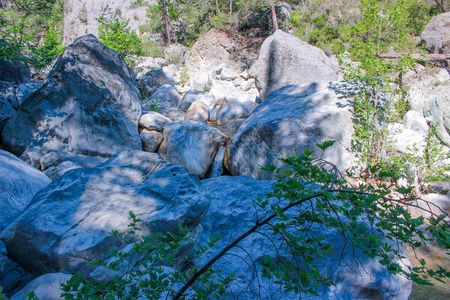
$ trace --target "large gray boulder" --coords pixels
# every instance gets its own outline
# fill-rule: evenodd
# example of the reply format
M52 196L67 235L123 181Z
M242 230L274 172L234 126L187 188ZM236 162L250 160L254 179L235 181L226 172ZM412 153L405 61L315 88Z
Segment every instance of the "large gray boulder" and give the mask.
M215 156L220 147L224 146L228 138L217 129L200 122L190 121L180 121L168 124L164 129L164 138L158 152L162 157L171 162L185 166L191 173L196 174L201 178L205 177L213 162Z
M410 74L406 79L407 84L410 88L407 95L407 99L412 109L423 115L429 122L433 126L437 126L437 135L446 145L450 147L450 92L450 74L444 69L436 69L435 74L431 73L427 73L425 70L415 74Z
M48 177L38 170L25 163L11 153L1 150L0 151L0 205L1 209L0 220L0 232L17 218L29 204L36 193L43 188L48 185L51 181Z
M328 287L320 287L315 290L325 299L408 299L412 289L412 282L400 275L393 276L375 259L369 259L365 254L351 246L336 230L317 225L310 227L312 236L326 236L325 242L331 242L334 252L321 259L315 261L321 267L320 272L331 276L336 285ZM262 181L246 176L231 177L223 176L201 181L205 188L209 190L211 199L210 208L202 223L204 229L202 238L199 245L207 246L209 237L221 236L216 247L212 248L212 253L204 255L194 261L195 267L200 267L240 235L254 226L257 220L261 221L267 214L258 206L253 203L254 198L260 197L264 198L266 194L272 191L272 181ZM302 258L295 259L288 253L289 251L280 235L272 235L269 226L262 226L258 231L239 242L238 246L229 251L229 255L223 255L214 265L215 270L222 270L221 276L225 277L233 272L237 277L227 288L228 295L224 299L232 299L232 295L239 295L238 299L300 299L300 294L286 292L276 283L261 276L261 263L267 255L273 258L289 264L301 266ZM301 299L321 299L314 296L301 294ZM291 214L297 214L303 209L293 208ZM279 199L269 199L269 204L275 204ZM314 202L308 202L307 206L314 205ZM400 263L408 263L407 259ZM272 225L278 220L272 220ZM346 218L341 218L344 223Z
M312 82L327 82L337 80L338 78L331 61L322 50L307 43L285 32L278 30L264 41L261 48L257 64L256 79L256 85L260 93L261 100L264 101L270 93L284 86L291 84L296 84L300 85Z
M225 165L232 175L248 175L260 179L273 179L273 173L261 170L261 166L272 164L279 167L283 164L277 158L284 158L297 153L301 154L307 148L313 151L314 155L321 156L322 152L315 144L330 140L336 140L335 144L325 152L323 158L335 164L341 170L346 170L352 165L353 156L347 149L351 149L351 144L353 129L352 116L347 107L342 107L338 98L333 90L329 89L326 84L312 83L304 86L290 85L273 92L263 103L259 105L240 127L228 144L225 157Z
M73 44L69 46L59 58L43 85L26 98L21 105L18 111L5 127L2 134L3 142L19 157L27 148L32 147L40 149L44 154L51 151L62 152L66 151L83 155L110 157L118 152L128 149L142 150L142 146L138 131L138 120L141 114L141 99L138 91L133 82L134 75L125 62L118 53L104 46L92 34L80 38Z
M450 12L446 12L433 17L426 26L424 30L421 35L421 37L426 43L426 48L435 53L450 54Z
M196 175L189 174L186 168L166 162L158 154L139 151L125 151L114 156L105 163L93 168L80 168L71 170L54 181L36 195L23 214L0 234L0 238L6 245L10 257L36 275L56 272L88 274L96 268L89 263L105 259L111 254L109 250L114 247L120 247L121 241L111 234L112 230L127 231L130 220L127 212L132 211L143 221L137 225L142 229L141 234L146 235L153 233L177 233L181 224L185 228L194 229L201 221L209 206L207 193Z

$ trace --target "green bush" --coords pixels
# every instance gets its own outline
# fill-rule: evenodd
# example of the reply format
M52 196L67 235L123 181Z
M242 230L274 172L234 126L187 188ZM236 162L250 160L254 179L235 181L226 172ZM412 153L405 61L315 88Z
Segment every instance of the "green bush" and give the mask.
M96 19L99 23L99 40L106 46L120 53L127 62L128 63L132 62L128 58L129 56L142 54L142 42L136 34L128 26L129 20L120 20L117 10L113 12L109 6L105 6L102 10L101 16Z

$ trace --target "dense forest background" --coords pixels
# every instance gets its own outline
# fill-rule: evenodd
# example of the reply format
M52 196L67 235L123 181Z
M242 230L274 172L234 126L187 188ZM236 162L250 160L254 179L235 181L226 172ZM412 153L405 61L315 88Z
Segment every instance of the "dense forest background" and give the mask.
M360 40L375 34L379 42L378 52L391 50L420 49L416 39L432 16L449 10L450 1L446 0L349 0L326 1L322 0L291 0L285 1L257 0L160 0L147 2L138 0L131 5L146 9L150 22L139 26L137 32L127 28L128 20L122 19L120 11L105 7L102 15L98 16L100 39L104 41L110 39L110 45L124 55L135 54L155 57L163 54L161 47L171 43L180 43L189 47L203 34L212 28L217 28L249 38L265 38L278 27L297 36L303 40L324 50L329 53L340 53L351 48L351 40L355 32L352 28L364 18L368 27L356 29L361 33ZM28 62L38 67L46 65L56 56L62 52L62 30L65 5L64 0L0 0L0 18L1 38L8 42L8 47L3 45L0 59L15 56L18 52L32 54L25 57ZM399 33L409 37L401 44L391 44L392 36ZM160 40L153 38L159 34L162 38Z

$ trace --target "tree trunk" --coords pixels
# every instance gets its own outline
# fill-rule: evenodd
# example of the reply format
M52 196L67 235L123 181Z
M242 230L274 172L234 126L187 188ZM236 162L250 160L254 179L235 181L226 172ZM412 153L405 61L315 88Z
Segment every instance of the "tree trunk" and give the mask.
M218 15L219 14L221 13L220 8L218 1L219 0L214 1L216 2L216 7Z
M279 29L278 24L276 13L275 7L273 3L273 0L268 0L269 4L271 8L272 13L272 17L274 32L278 30Z
M229 16L230 20L232 16L232 10L233 2L234 1L230 0L229 12Z
M170 46L171 44L170 30L168 16L168 10L166 0L163 0L163 4L164 18L166 30L167 46Z

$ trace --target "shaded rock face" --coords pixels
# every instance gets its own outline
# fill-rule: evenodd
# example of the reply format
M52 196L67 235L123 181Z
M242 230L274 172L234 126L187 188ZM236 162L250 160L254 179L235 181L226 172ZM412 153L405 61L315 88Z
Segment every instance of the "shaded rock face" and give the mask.
M450 54L450 12L446 12L433 17L427 25L421 35L421 38L426 42L426 46L431 52L438 54Z
M143 221L139 223L143 236L152 233L176 233L180 224L185 228L193 229L200 223L209 206L208 196L197 176L187 172L186 168L168 163L157 154L138 151L126 151L118 154L96 168L81 168L70 170L38 193L22 215L0 234L0 238L6 245L10 257L36 275L55 272L76 273L82 272L88 274L95 269L89 262L106 259L110 254L110 249L120 245L120 241L109 233L113 230L126 231L130 222L128 211L132 211Z
M0 232L17 218L29 204L36 193L43 188L48 185L51 181L46 175L22 161L15 156L8 152L0 150L0 205L1 209L0 220Z
M13 261L7 256L7 252L6 247L2 241L0 241L0 286L3 287L3 293L8 297L10 297L23 287L29 282L34 279L33 275L23 269L20 265Z
M191 173L196 174L201 178L205 177L213 162L215 156L220 147L226 144L227 137L217 129L200 122L190 121L181 121L179 122L173 122L167 125L164 129L164 138L158 152L165 159L171 162L185 166Z
M248 117L252 112L258 105L257 103L250 101L245 102L235 102L227 103L219 107L217 111L216 120L218 126L222 126L230 123L236 120Z
M170 85L174 85L174 81L173 78L167 77L165 73L162 68L158 68L158 69L151 70L146 73L139 81L139 85L141 90L141 93L146 96L151 96L155 91L157 89L162 86L167 84Z
M313 155L320 157L323 153L315 144L330 140L336 140L335 144L326 151L322 158L335 164L341 171L349 168L353 161L353 156L345 149L350 149L353 126L351 114L346 107L339 107L340 102L335 93L324 84L313 83L305 86L290 85L273 92L263 103L258 106L244 123L240 127L227 146L225 158L225 165L232 175L248 175L260 179L273 179L272 172L262 171L260 167L272 164L278 167L282 165L278 158L286 157L298 153L302 153L307 148L313 151Z
M18 109L19 103L15 94L15 90L13 84L9 83L11 82L0 81L0 96L4 96L8 101L11 105L12 108L16 110Z
M68 47L60 57L43 85L30 94L23 102L14 117L6 124L2 136L4 144L8 146L14 154L20 156L28 147L34 147L45 153L52 151L62 152L67 151L77 154L108 157L127 149L141 150L142 146L138 131L138 122L141 112L141 100L140 95L133 83L134 76L132 72L118 53L104 46L92 35L88 35L79 39L73 44Z
M1 137L1 132L4 127L8 121L13 116L16 111L12 108L10 103L7 98L1 95L0 96L0 139Z
M351 248L337 231L322 227L311 229L318 235L326 235L326 241L332 243L334 252L324 259L317 262L321 269L321 274L330 274L337 286L319 288L317 292L325 299L408 299L412 288L412 282L399 275L391 276L386 269L375 260L369 259L360 251ZM195 266L200 266L240 235L255 225L258 215L261 222L264 212L251 201L258 197L263 197L272 190L272 181L262 181L246 176L232 177L222 176L201 181L205 188L209 190L211 201L210 208L202 223L204 229L200 245L206 245L210 236L222 235L216 247L212 248L212 253L204 256L194 261ZM237 279L229 285L227 299L239 295L238 299L300 299L298 294L285 292L279 285L261 276L260 271L264 256L268 255L275 259L279 258L287 263L301 265L301 259L296 260L286 254L288 250L279 236L269 234L266 227L257 230L263 234L254 234L239 242L238 246L229 251L235 255L225 255L215 263L215 267L224 271L220 274L225 277L231 273L235 273ZM309 295L301 295L301 299L318 299L317 297ZM293 208L292 214L299 214L299 208ZM268 199L270 203L276 203L277 199ZM409 264L406 259L404 263Z
M26 67L24 63L19 61L14 61L0 60L0 81L4 81L12 83L13 85L17 85L23 83L31 81L30 72L30 68ZM3 51L3 47L7 47L7 42L1 38L0 43L0 51Z
M58 300L62 298L60 296L63 292L61 288L61 284L63 284L70 280L72 276L71 274L57 273L50 273L41 276L35 279L28 284L21 290L14 295L10 300L27 300L28 298L22 293L26 292L27 293L34 292L39 299L52 300Z
M280 30L278 30L271 36L266 39L262 45L257 63L256 80L256 85L260 93L261 100L264 101L271 92L290 84L296 84L300 85L312 82L327 82L339 79L338 78L331 61L322 50L316 47L312 46L293 36Z

